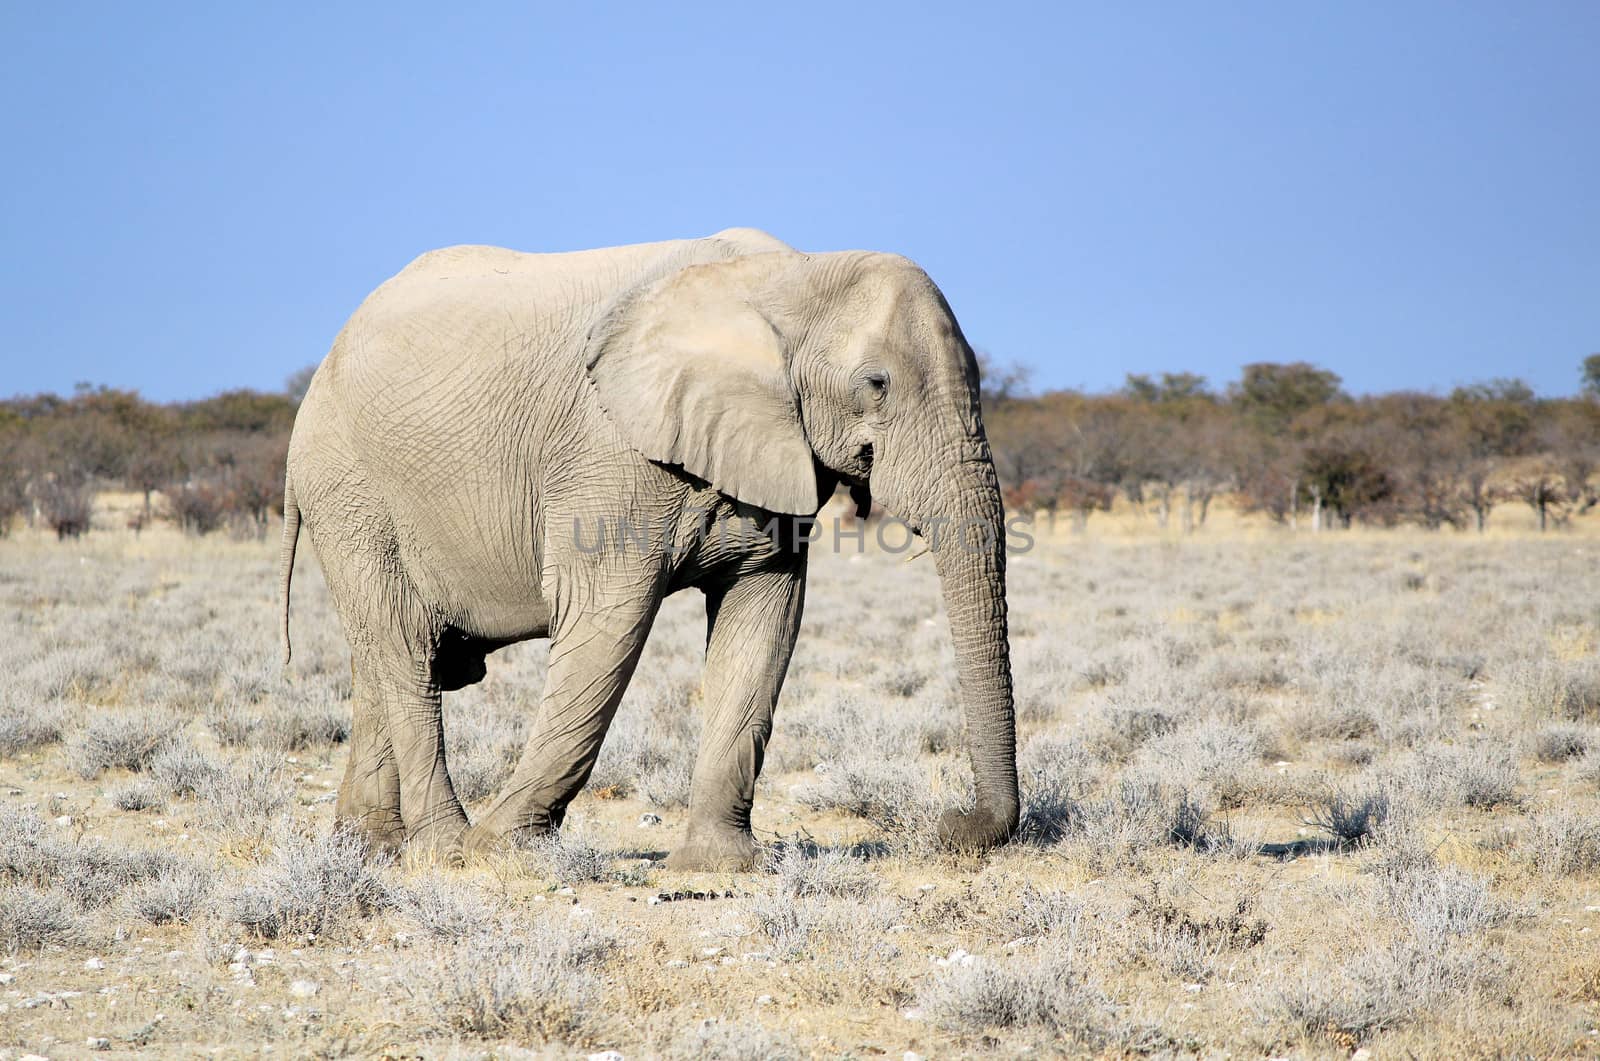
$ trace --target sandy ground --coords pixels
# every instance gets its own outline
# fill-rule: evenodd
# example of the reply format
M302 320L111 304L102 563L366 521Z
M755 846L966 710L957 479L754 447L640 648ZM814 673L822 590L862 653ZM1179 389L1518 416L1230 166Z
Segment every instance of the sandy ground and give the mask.
M462 869L364 864L329 844L349 665L313 559L304 555L295 599L296 665L287 681L276 669L274 543L116 531L61 545L24 532L0 545L0 1030L0 1057L251 1055L744 1057L1158 1055L1249 1056L1590 1056L1600 1050L1600 612L1595 575L1600 543L1586 527L1538 538L1513 525L1488 536L1410 531L1291 534L1222 516L1195 536L1166 535L1130 515L1047 537L1013 561L1011 605L1027 822L1020 842L986 858L951 859L928 843L931 817L967 792L950 648L931 562L879 555L815 557L806 618L754 816L773 857L767 873L684 877L661 867L683 827L705 617L697 594L679 595L664 611L596 774L559 841ZM543 644L499 653L484 684L445 699L457 785L480 805L507 769L543 678Z

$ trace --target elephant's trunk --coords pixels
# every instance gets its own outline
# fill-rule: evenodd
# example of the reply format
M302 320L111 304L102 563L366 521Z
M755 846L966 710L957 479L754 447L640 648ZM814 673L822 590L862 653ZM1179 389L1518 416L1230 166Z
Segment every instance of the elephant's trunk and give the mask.
M1019 807L1014 706L1007 623L1005 526L997 479L986 447L979 443L944 489L942 513L950 520L936 547L936 560L955 648L971 763L976 783L976 806L969 812L948 811L939 824L940 840L957 849L982 850L1006 842L1018 827Z

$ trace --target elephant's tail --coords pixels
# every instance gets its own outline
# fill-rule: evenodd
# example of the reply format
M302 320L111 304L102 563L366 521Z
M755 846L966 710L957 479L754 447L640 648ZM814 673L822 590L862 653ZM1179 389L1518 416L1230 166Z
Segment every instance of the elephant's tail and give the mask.
M292 478L286 472L284 494L284 518L279 565L281 608L280 634L283 652L283 662L286 667L292 658L292 650L290 636L290 596L296 547L300 529L301 515L295 496Z

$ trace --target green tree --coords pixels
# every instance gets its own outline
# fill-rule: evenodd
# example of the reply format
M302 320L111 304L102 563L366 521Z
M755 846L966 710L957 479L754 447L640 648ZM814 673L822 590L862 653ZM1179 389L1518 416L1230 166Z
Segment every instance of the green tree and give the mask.
M1583 393L1593 397L1600 397L1600 353L1590 354L1582 363L1581 376Z
M1128 373L1123 391L1125 395L1137 400L1158 404L1165 404L1211 398L1205 377L1197 374L1185 372L1172 373L1162 372L1157 380L1146 374Z
M1329 404L1342 397L1341 380L1337 374L1305 362L1283 363L1261 362L1244 365L1240 382L1230 386L1229 396L1235 407L1258 427L1269 432L1281 432L1301 413L1313 408Z

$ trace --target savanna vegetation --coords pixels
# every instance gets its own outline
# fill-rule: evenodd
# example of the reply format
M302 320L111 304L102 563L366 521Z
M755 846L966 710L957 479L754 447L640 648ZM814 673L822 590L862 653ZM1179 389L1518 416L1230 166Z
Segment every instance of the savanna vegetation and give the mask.
M1156 1056L1574 1056L1594 1052L1600 1020L1600 670L1593 580L1600 544L1584 522L1563 533L1438 534L1407 527L1299 536L1221 508L1202 534L1161 533L1127 510L1013 556L1010 593L1025 823L1019 840L985 858L951 858L932 839L939 812L967 791L954 659L931 562L873 552L816 555L802 632L756 800L765 872L691 876L664 871L662 855L682 840L697 732L705 607L694 593L669 598L592 777L559 836L462 869L384 863L332 825L350 720L348 655L315 562L305 555L297 589L295 668L281 672L275 635L275 542L153 530L96 534L64 546L38 531L0 545L0 940L0 1051L67 1057L101 1048L158 1055L255 1053L266 1042L290 1056L564 1057L615 1049L625 1057ZM451 773L469 808L481 811L518 756L547 662L544 642L494 654L486 682L444 697Z
M1316 530L1364 525L1484 530L1500 505L1524 505L1542 530L1591 513L1600 497L1600 353L1582 364L1578 397L1542 399L1518 379L1459 386L1447 394L1401 393L1350 397L1336 374L1304 362L1244 365L1239 379L1218 390L1191 373L1131 374L1119 393L1031 392L1025 369L984 359L985 421L1009 507L1082 527L1091 516L1122 502L1165 528L1171 521L1187 532L1203 526L1218 496L1289 526ZM220 530L259 537L281 505L282 465L295 409L310 380L309 368L289 379L283 394L239 390L199 401L163 405L144 401L137 393L84 385L69 397L46 395L0 401L0 536L19 520L69 538L90 531L95 494L114 488L139 492L143 504L124 518L133 527L163 518L195 535Z
M1034 547L1011 557L1010 609L1024 811L1018 840L984 858L949 856L933 840L938 815L969 790L954 660L931 561L863 549L814 556L803 630L782 698L754 815L767 858L756 874L669 874L661 858L682 839L699 721L705 606L693 593L668 599L591 780L559 834L461 868L385 862L332 823L351 721L349 656L314 558L301 550L293 669L278 662L274 516L295 396L243 392L167 407L104 388L0 403L7 537L0 551L0 1055L257 1053L266 1043L291 1056L563 1057L616 1050L625 1057L1078 1056L1578 1056L1600 1049L1600 623L1595 482L1600 360L1591 358L1584 396L1541 400L1509 381L1442 394L1347 397L1333 375L1307 365L1254 365L1221 390L1193 377L1131 377L1120 394L1030 393L1019 373L990 366L984 412L1012 507L1039 511ZM444 697L451 778L469 810L481 810L515 765L544 676L548 646L532 641L492 655L486 681Z

